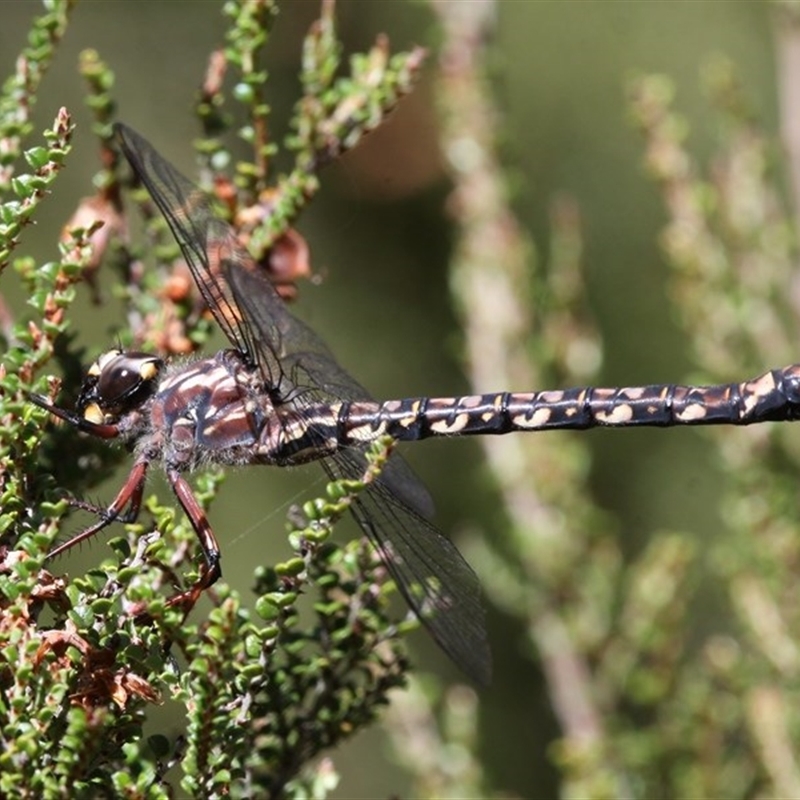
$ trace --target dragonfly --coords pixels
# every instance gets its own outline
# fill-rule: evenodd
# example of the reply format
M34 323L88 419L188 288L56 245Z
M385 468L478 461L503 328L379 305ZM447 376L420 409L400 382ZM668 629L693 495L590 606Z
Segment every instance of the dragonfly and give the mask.
M418 397L377 401L341 367L318 335L291 313L227 222L216 216L208 197L158 153L148 141L125 124L115 124L115 136L132 169L166 219L201 294L231 345L211 357L173 366L151 353L112 349L102 354L88 369L73 410L57 406L41 395L31 395L32 402L90 435L126 442L134 454L133 465L121 489L92 525L50 552L52 557L95 535L114 521L132 521L139 514L148 468L160 464L178 501L196 533L203 558L196 583L169 601L191 608L198 597L221 577L221 552L213 531L185 476L205 464L289 466L317 460L331 479L360 479L367 465L366 449L381 436L404 442L440 437L605 427L747 424L800 419L800 364L772 370L746 382L704 386L665 384L613 388L579 387L550 391L508 392L456 397ZM349 507L409 605L445 653L477 684L489 684L491 661L478 577L451 541L434 525L432 496L403 459L393 453L378 477Z

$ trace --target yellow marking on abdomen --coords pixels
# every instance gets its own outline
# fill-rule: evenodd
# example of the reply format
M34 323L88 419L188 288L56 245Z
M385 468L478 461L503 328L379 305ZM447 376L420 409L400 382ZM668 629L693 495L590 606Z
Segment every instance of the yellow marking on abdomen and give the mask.
M462 413L457 415L451 423L446 420L440 420L430 424L431 431L441 434L455 434L460 432L465 428L469 421L469 414Z

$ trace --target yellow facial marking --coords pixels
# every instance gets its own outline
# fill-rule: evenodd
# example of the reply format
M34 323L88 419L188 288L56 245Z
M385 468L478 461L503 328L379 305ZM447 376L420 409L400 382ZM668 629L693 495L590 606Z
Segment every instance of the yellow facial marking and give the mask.
M95 403L91 403L86 408L84 412L84 418L85 420L94 424L105 424L105 418L103 413L99 406Z
M143 363L140 368L140 377L144 380L150 380L156 377L159 371L156 360L154 359Z
M96 378L117 356L122 354L120 350L106 350L106 352L101 354L91 367L89 367L89 373L91 376Z

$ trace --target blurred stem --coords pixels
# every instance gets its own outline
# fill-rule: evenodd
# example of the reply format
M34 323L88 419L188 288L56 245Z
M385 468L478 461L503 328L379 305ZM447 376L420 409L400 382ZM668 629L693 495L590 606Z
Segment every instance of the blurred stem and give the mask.
M779 110L782 139L786 150L795 218L795 224L800 228L800 83L796 80L800 71L800 7L797 3L791 4L776 3L777 11L775 18L776 75L779 94Z
M532 249L509 206L507 186L497 156L498 115L484 71L485 41L492 27L496 4L488 0L460 3L431 0L444 31L438 99L442 120L442 147L455 187L448 203L458 231L452 270L452 288L464 321L467 368L475 391L485 391L494 386L531 388L542 382L524 347L533 324L529 286ZM590 670L553 600L541 587L528 612L531 618L530 633L542 660L554 709L566 738L581 753L598 753L603 750L604 733L601 712L594 698ZM511 526L529 541L558 535L547 522L551 515L546 499L537 492L529 444L520 437L485 438L480 442L504 499ZM628 795L621 774L612 779L616 796Z
M745 700L746 716L754 739L760 751L762 762L770 778L776 797L800 797L800 769L797 762L794 743L787 717L788 697L780 688L761 686L751 690Z

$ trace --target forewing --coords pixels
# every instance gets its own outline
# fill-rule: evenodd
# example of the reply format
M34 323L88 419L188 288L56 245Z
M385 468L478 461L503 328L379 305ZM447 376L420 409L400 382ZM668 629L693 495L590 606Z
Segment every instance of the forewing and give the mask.
M146 188L165 218L180 247L200 292L213 315L232 345L249 359L253 365L261 364L267 382L278 382L279 366L275 358L269 359L269 342L266 353L258 344L223 276L222 263L237 264L240 270L256 270L253 260L239 242L230 226L216 216L205 194L161 156L148 141L124 124L116 123L114 129L122 150L137 177ZM274 293L274 288L265 280L266 290Z

